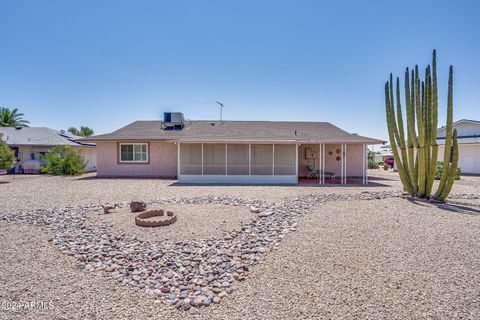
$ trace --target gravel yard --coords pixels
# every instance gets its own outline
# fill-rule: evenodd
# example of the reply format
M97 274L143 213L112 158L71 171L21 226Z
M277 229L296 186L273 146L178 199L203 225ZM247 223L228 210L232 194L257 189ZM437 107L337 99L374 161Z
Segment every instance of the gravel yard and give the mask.
M66 178L42 176L1 177L6 183L0 183L0 271L0 302L48 301L54 308L43 310L0 310L0 319L83 319L88 318L115 319L286 319L290 318L349 319L480 319L480 177L465 177L455 185L450 204L434 206L426 203L414 203L398 197L401 187L395 174L378 170L368 186L329 187L275 186L194 186L176 185L169 180ZM161 207L177 212L178 222L163 229L147 229L135 226L132 213L123 207L108 215L99 215L89 203L126 202L132 200L181 199L185 200L156 200L149 208ZM227 288L231 292L221 295L221 303L183 310L184 302L180 296L198 298L198 293L213 296ZM227 251L233 251L238 270L247 270L245 281L238 281L228 269L223 270ZM172 269L174 278L153 277L140 268L151 268L151 261L155 261L165 271ZM194 279L205 279L214 273L220 282L195 282L201 291L184 285ZM12 211L71 206L84 206L65 210L39 210L21 215ZM170 294L149 290L150 283L168 287ZM250 213L249 206L259 207L261 214ZM200 250L205 258L198 260L194 250ZM141 272L131 274L122 264ZM229 283L227 287L220 286L221 280ZM177 296L178 303L171 299L169 295ZM116 261L113 268L110 259Z
M291 235L254 270L250 279L241 285L233 297L220 306L220 310L213 310L213 318L219 317L228 310L235 310L236 318L263 318L267 309L269 319L296 319L300 318L335 319L480 319L480 214L455 213L424 204L413 204L403 199L385 199L372 201L349 201L326 203L299 223L297 232Z
M240 229L243 223L250 221L255 217L246 207L215 204L171 204L167 205L153 205L148 207L149 210L161 209L173 211L177 216L177 221L171 225L161 227L149 228L136 225L134 219L135 214L131 213L129 207L113 209L111 214L105 214L97 212L92 212L91 217L99 223L105 223L114 227L115 229L137 237L145 241L168 240L183 240L192 239L197 240L220 236L225 232Z

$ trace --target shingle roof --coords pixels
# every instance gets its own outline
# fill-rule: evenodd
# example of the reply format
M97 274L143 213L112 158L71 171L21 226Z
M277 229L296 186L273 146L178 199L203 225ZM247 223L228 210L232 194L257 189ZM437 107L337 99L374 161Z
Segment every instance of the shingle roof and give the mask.
M376 144L384 143L384 141L361 136L349 133L327 122L291 122L269 121L209 121L201 120L191 121L187 120L183 129L179 130L164 130L162 121L136 121L111 133L85 138L84 141L119 140L166 140L195 142L236 141L252 142L269 141L314 142L352 142Z
M11 146L24 145L49 146L93 146L94 144L78 141L82 137L75 136L65 132L61 132L56 130L44 127L0 127L0 135L2 135L2 139L7 142L7 144Z

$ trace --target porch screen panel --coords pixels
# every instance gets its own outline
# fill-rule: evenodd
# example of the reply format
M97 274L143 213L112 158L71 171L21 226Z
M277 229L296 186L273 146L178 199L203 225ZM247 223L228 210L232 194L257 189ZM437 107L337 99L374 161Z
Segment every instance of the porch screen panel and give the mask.
M296 155L295 145L286 144L280 145L282 144L275 144L274 153L275 160L274 163L274 175L295 175L296 171L295 165L297 160L295 159Z
M273 167L273 145L269 144L270 145L262 144L251 144L251 175L273 175L272 165Z
M227 175L249 175L249 148L248 144L227 144Z
M202 144L185 144L181 143L180 146L180 174L185 174L202 175Z
M203 144L203 171L205 175L225 175L226 165L225 161L226 157L225 151L226 152L225 144Z

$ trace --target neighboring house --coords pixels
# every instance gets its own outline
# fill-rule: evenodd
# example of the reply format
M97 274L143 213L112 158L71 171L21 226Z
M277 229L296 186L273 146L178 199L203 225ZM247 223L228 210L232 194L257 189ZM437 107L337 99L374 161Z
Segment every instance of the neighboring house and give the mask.
M320 173L319 184L329 182L326 172L333 173L336 183L348 183L347 178L356 178L357 183L367 183L367 145L384 143L384 141L351 134L326 122L289 122L253 121L184 121L182 113L166 113L163 121L136 121L113 132L83 139L83 141L95 142L97 146L97 177L161 177L176 178L183 183L297 183L299 179L308 176L307 163Z
M392 149L386 148L383 149L374 153L374 161L377 163L381 162L385 162L385 160L393 158L393 154L391 150Z
M480 174L480 121L463 119L453 123L453 128L457 129L459 156L459 166L461 169L462 173L476 174ZM446 127L438 128L437 135L437 142L439 145L438 160L443 161Z
M39 169L41 164L41 156L56 146L71 146L76 150L82 154L87 164L86 171L96 171L96 151L95 144L78 141L81 137L75 136L65 132L43 127L0 127L0 134L4 134L2 138L15 153L17 161L14 169L16 173L39 173Z

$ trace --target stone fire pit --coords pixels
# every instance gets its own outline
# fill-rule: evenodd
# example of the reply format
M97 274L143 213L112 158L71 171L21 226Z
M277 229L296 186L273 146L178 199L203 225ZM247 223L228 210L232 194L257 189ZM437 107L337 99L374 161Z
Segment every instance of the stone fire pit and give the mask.
M166 226L174 223L177 219L176 214L170 211L166 211L166 216L164 210L160 209L161 210L151 210L144 212L140 214L135 217L135 222L138 226L147 227L153 227ZM146 220L154 217L165 217L164 219L156 220Z

